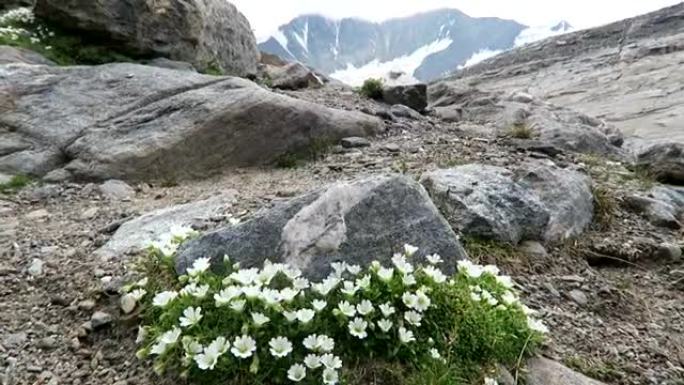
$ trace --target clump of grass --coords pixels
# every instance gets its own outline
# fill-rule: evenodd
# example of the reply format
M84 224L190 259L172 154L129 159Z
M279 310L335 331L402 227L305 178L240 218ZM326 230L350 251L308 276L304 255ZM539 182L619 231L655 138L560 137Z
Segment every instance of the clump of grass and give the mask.
M23 188L27 186L31 183L31 178L27 176L23 175L15 175L6 183L0 185L0 193L6 194L10 194L15 193Z
M371 78L364 81L362 86L359 91L360 94L368 98L378 100L382 99L383 91L383 79L375 79Z
M585 358L577 355L566 358L564 361L565 365L592 378L609 383L617 382L623 379L624 375L620 369L619 365L611 361L592 358Z
M298 151L288 152L277 157L275 163L276 167L281 168L295 168L309 161L314 162L319 160L324 157L329 153L332 146L332 141L324 138L312 138L306 147Z
M508 130L508 135L514 138L519 139L530 139L534 137L535 133L533 129L529 125L522 123L516 123Z
M592 189L594 205L594 223L602 230L608 229L613 223L618 207L614 193L609 189L603 186L594 186Z
M471 259L483 263L498 264L515 263L519 262L521 258L521 254L512 244L483 239L478 237L468 236L462 237L464 247Z
M219 64L216 60L214 60L210 63L209 63L205 69L200 72L204 74L206 75L217 76L223 76L226 74L225 73Z

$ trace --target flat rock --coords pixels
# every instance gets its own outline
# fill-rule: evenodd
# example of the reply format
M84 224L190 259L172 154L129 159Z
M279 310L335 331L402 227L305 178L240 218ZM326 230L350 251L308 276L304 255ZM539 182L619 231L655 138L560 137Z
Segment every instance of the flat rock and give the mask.
M527 373L525 377L527 385L606 385L601 382L590 378L574 371L554 361L544 358L533 358L527 362Z
M593 215L593 198L590 178L578 172L560 168L539 162L526 162L510 170L499 167L474 164L424 173L420 180L430 193L436 204L454 228L468 235L516 244L524 240L556 241L566 239L581 233L591 222Z
M322 87L324 83L323 79L314 72L313 70L298 62L287 64L281 67L274 67L270 66L271 70L268 71L268 75L271 79L271 86L274 88L288 90L297 90L307 88L313 88Z
M144 0L128 0L124 3L116 0L37 0L34 11L37 15L50 23L82 35L97 34L99 39L106 41L107 47L135 57L158 56L190 63L196 68L202 70L219 70L229 74L241 76L255 73L258 55L255 37L248 21L233 4L225 0L169 0L154 3Z
M124 182L120 180L109 180L98 186L100 193L106 198L112 200L125 200L133 198L135 195L135 190L131 186Z
M24 48L0 45L0 65L6 64L19 63L35 65L55 65L55 63L41 55L37 53Z
M282 155L306 150L313 141L336 141L348 136L367 136L381 131L382 121L358 112L340 111L270 92L247 80L229 77L216 77L134 64L119 63L89 67L0 66L0 81L12 97L12 110L0 114L0 125L9 126L11 130L0 131L0 169L12 173L42 176L55 170L66 170L73 179L99 180L116 179L126 180L185 179L204 177L232 166L262 165L273 162Z
M146 248L154 241L170 233L173 226L189 226L194 222L204 219L208 219L222 214L235 203L237 192L233 190L208 199L156 210L133 219L122 224L107 243L95 252L95 254L106 259L114 258Z
M404 105L397 104L390 107L390 113L396 118L404 118L416 120L422 120L424 117L420 113L413 109Z
M365 138L357 137L349 137L347 138L343 138L340 143L341 144L343 148L356 148L369 147L371 144L369 140Z
M246 267L258 266L266 259L288 263L301 269L308 277L321 278L328 275L331 262L345 261L351 264L367 265L376 259L387 265L392 255L406 243L419 247L416 257L419 261L426 254L438 253L445 259L445 269L453 271L456 261L467 256L447 222L440 214L421 185L408 177L396 175L388 175L348 182L340 182L291 200L278 203L274 207L257 213L252 219L237 226L218 230L186 243L179 252L177 260L177 271L182 272L198 258L209 257L218 264L226 254Z

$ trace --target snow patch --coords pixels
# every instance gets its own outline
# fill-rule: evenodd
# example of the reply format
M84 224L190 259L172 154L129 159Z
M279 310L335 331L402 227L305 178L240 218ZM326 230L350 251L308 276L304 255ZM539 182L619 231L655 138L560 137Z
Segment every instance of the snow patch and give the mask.
M515 40L514 46L517 47L544 39L550 37L560 35L574 31L575 29L565 22L562 22L549 25L528 27L522 31Z
M449 38L439 39L416 50L408 55L396 58L390 61L382 62L376 59L358 68L350 63L345 69L336 71L329 76L350 85L355 86L360 86L367 78L385 78L389 72L403 72L407 74L413 74L428 56L446 49L454 42ZM412 76L405 76L400 78L403 83L414 83L419 82Z
M281 46L290 56L294 58L295 57L290 51L288 47L289 43L289 41L285 34L279 29L271 36L281 45Z
M459 66L458 69L465 68L479 63L480 62L495 56L504 51L502 50L491 50L487 48L479 51L473 54L464 64Z

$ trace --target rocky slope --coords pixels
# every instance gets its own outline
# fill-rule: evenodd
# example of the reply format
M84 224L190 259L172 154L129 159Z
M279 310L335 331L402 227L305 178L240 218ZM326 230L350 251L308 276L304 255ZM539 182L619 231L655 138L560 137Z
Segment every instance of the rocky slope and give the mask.
M681 66L684 55L682 40L684 36L684 3L602 27L555 37L513 50L461 71L444 83L459 88L473 86L483 90L518 89L526 91L556 105L573 108L618 126L625 134L636 135L649 139L664 138L684 142L684 95Z
M232 77L199 75L176 62L181 69L166 69L138 64L66 67L32 64L37 57L0 46L0 56L19 63L1 64L0 123L0 374L3 384L176 384L177 377L157 377L147 363L135 359L136 315L122 312L118 293L141 249L177 224L191 226L203 234L180 250L179 271L199 255L219 258L226 251L250 264L265 253L295 263L315 276L324 260L333 258L363 262L379 253L388 256L406 240L422 247L418 257L430 252L495 264L514 278L527 304L538 310L551 331L540 357L527 362L527 370L514 374L530 384L559 385L678 385L684 377L684 182L679 171L684 157L677 142L648 145L634 157L618 127L571 107L554 105L517 88L479 89L455 79L436 85L384 89L393 101L424 107L429 96L431 104L422 114L404 105L372 100L322 79L302 66L286 72L287 64L271 63L295 90L284 91ZM303 150L307 157L278 157L276 164L264 162L287 152L290 145ZM23 187L13 177L27 168L35 179ZM515 384L515 378L503 375L500 384Z
M334 20L318 15L303 15L280 27L277 35L259 44L261 50L292 61L299 61L328 74L351 67L359 68L374 63L378 68L397 61L390 70L401 70L423 81L433 80L464 64L476 54L482 51L496 51L509 49L516 44L516 40L527 27L514 21L495 18L474 18L454 9L441 9L404 18L394 19L379 23L350 18ZM572 28L566 22L553 27L548 33L561 33Z

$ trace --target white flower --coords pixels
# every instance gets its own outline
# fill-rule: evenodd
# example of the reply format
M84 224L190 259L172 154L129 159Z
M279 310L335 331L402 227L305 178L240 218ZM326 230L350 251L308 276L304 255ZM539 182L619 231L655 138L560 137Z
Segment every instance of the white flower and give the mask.
M161 355L165 353L168 346L169 345L159 342L157 342L151 347L150 352L151 355Z
M354 320L349 322L348 327L350 334L360 339L364 339L367 335L366 329L368 325L366 321L361 318L355 318Z
M359 304L357 306L357 311L360 315L365 316L372 313L374 310L372 303L368 300L364 300Z
M365 290L369 288L371 283L371 276L369 275L365 275L361 278L356 280L355 282L358 289Z
M334 370L328 368L323 370L323 383L327 385L332 385L336 384L339 380L338 371Z
M319 368L322 364L320 360L320 357L314 354L310 354L305 357L304 362L304 363L307 367L311 369L315 369Z
M377 272L377 274L380 280L384 282L388 282L392 280L394 272L394 268L388 268L380 267Z
M470 296L472 300L472 301L477 302L481 302L482 300L481 296L479 294L475 293L471 293Z
M434 255L430 255L426 256L427 261L431 264L436 265L442 263L443 261L440 255L436 254L432 254Z
M317 336L314 334L304 337L303 344L308 350L315 351L318 349L318 343Z
M308 324L314 317L316 312L314 310L310 309L301 309L297 311L297 318L300 322L304 324Z
M137 336L135 342L137 344L144 342L147 337L148 333L147 328L140 326L139 325Z
M179 319L181 327L188 327L193 326L199 322L202 318L201 309L200 307L188 307L183 311L183 315Z
M479 278L484 271L482 266L475 264L467 260L462 260L457 262L458 270L463 272L467 275L472 278Z
M285 288L280 291L280 296L283 301L288 303L294 300L294 298L298 295L300 291L296 289L289 288Z
M300 269L288 266L288 267L282 270L282 271L290 280L294 280L301 276L302 275L302 271Z
M402 300L405 305L410 308L415 308L416 305L418 300L418 296L409 292L405 292L402 296Z
M294 322L297 318L297 312L295 311L288 311L286 310L282 312L282 313L286 320L291 323L292 322Z
M288 379L289 379L294 382L299 382L305 378L306 376L306 369L303 365L299 364L293 364L288 370L287 375Z
M147 291L143 289L137 289L127 293L136 301L140 301L147 293Z
M353 283L354 282L348 281L344 281L343 284L343 288L339 290L344 294L348 295L349 296L353 296L359 289L360 288Z
M338 304L338 308L341 313L350 318L355 316L356 314L356 310L354 306L348 302L347 301L343 301Z
M320 312L321 311L327 306L327 302L322 300L315 300L312 302L312 306L316 312Z
M239 358L247 358L251 356L256 350L256 341L252 337L245 335L240 337L236 337L232 345L231 352L233 355Z
M383 316L388 317L395 313L396 310L395 309L389 302L382 304L379 306Z
M358 265L347 265L346 269L350 274L354 276L358 275L361 271L362 270L360 266Z
M279 272L278 265L274 265L269 262L265 262L264 267L259 273L256 279L256 283L262 286L268 286L275 275Z
M539 312L535 310L534 310L523 304L522 303L521 308L522 310L525 315L530 316L536 315Z
M319 283L313 285L313 290L317 292L326 297L340 282L339 278L333 277L327 277L323 282Z
M219 356L217 352L208 349L202 353L194 355L194 359L197 364L198 368L202 370L213 370L218 361Z
M210 343L210 344L207 348L211 350L217 351L220 355L222 355L226 353L230 347L230 342L224 337L220 336Z
M252 268L250 269L242 269L232 273L229 277L234 281L239 283L244 286L251 285L256 282L259 272L258 268Z
M304 290L310 287L310 281L305 278L297 278L293 280L293 288L297 290Z
M430 356L434 359L440 359L441 357L441 355L437 349L433 348L431 348L429 352L430 352Z
M210 258L200 258L196 260L195 260L192 267L187 269L187 272L189 276L194 277L205 272L209 269L211 265L210 262Z
M293 346L291 342L285 337L277 337L273 338L269 341L270 351L271 355L275 357L281 358L286 356L290 354L293 350Z
M407 261L405 256L401 254L395 254L392 259L392 261L395 267L403 274L409 274L413 272L414 270L413 266L409 263Z
M203 285L199 286L194 283L190 283L183 288L180 292L180 296L192 296L196 298L201 299L205 298L208 293L209 289L209 285Z
M391 328L393 324L392 321L391 321L387 319L381 319L381 320L377 322L378 327L384 332L388 332Z
M333 262L332 264L331 262L331 267L333 270L333 274L337 277L342 277L347 268L347 266L346 262Z
M518 298L517 297L513 292L509 291L507 291L501 296L501 300L504 304L509 305L510 305L514 304L518 302Z
M181 329L177 327L174 327L174 328L164 333L159 337L159 341L169 345L174 344L177 342L181 334Z
M446 282L447 278L447 276L439 269L433 266L428 266L423 268L423 272L435 282L435 283L440 284Z
M216 307L220 307L226 305L231 302L234 298L238 297L242 293L241 289L235 286L228 286L215 295L214 293L214 298Z
M481 294L482 299L483 299L491 306L495 306L499 303L498 302L488 291L484 290L483 290Z
M174 300L178 297L178 293L174 291L167 291L156 294L153 300L153 306L158 307L164 308L170 304Z
M421 324L422 319L422 315L420 313L413 311L408 311L404 313L404 319L411 325L419 327Z
M406 344L407 344L416 340L415 339L413 332L403 327L399 327L399 338L401 343Z
M501 276L497 276L496 278L497 282L505 288L508 289L512 289L514 285L514 283L510 276L503 275Z
M499 268L493 265L487 265L483 267L482 270L484 273L488 273L494 276L498 276L498 275L500 272Z
M416 300L413 308L418 311L420 312L424 312L425 311L429 308L431 304L431 300L430 299L424 291L420 290L416 292Z
M230 308L234 311L238 313L240 313L244 310L246 303L246 301L244 300L233 300L230 304Z
M317 350L323 352L327 353L331 352L334 348L335 344L334 339L331 338L326 335L318 335L316 339Z
M139 287L146 287L149 281L148 277L145 277L137 281L135 285Z
M547 334L549 331L548 326L547 328L541 320L532 319L534 318L528 318L527 321L528 327L532 330L543 334Z
M270 318L259 312L252 312L251 315L253 321L255 325L255 326L259 327L262 326L270 321Z
M407 274L402 277L402 281L405 286L412 286L416 284L416 280L414 275L410 274Z
M243 286L242 291L247 298L250 299L255 299L261 297L261 289L259 286L255 285L251 285L247 286Z
M177 238L185 239L190 236L196 234L196 231L191 228L192 227L177 225L175 225L170 227L170 233L172 237Z
M487 378L484 379L484 385L498 385L498 381L494 379L485 377Z
M407 244L405 244L404 247L404 251L406 256L410 257L414 255L418 250L420 248Z
M335 356L332 354L325 354L320 357L320 359L321 363L327 368L333 370L334 370L338 369L342 367L342 363L339 357Z
M203 352L204 348L197 340L189 336L185 336L182 340L182 345L187 357L192 357Z

